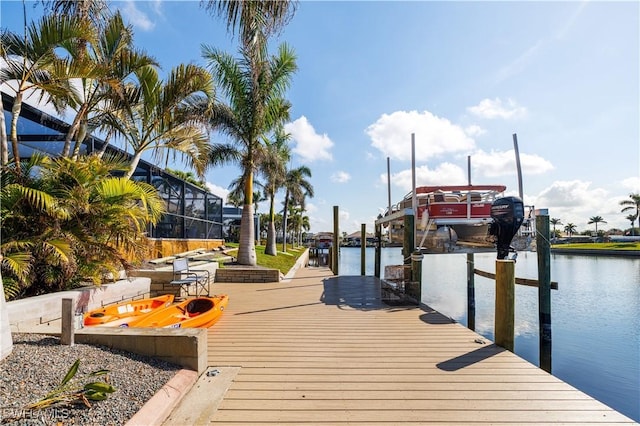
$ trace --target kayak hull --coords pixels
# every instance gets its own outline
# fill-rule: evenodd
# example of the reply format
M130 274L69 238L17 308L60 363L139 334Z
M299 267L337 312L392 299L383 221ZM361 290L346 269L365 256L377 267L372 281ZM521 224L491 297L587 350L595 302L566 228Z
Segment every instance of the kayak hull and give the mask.
M83 320L85 326L117 326L130 321L135 318L146 315L156 310L170 306L174 300L174 296L170 294L156 297L125 302L107 306L87 312L84 316Z
M228 303L228 295L219 295L221 296L203 297L198 297L186 300L158 310L142 317L134 319L126 324L120 325L123 327L140 327L163 328L208 328L218 321L225 309Z

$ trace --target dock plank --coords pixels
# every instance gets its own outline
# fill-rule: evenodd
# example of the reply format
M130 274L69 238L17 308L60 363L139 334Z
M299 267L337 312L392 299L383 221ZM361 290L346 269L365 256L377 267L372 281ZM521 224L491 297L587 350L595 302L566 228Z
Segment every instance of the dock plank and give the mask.
M334 277L327 268L302 268L291 281L263 284L216 283L215 292L229 294L230 302L222 318L208 333L208 365L213 366L234 366L240 369L211 420L211 424L332 424L489 424L635 424L632 420L445 316L429 308L387 306L380 301L380 281L372 277Z

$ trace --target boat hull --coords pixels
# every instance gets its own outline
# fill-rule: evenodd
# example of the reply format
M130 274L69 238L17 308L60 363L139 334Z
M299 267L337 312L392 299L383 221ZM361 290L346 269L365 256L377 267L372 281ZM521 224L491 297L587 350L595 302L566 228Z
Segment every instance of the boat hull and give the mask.
M223 313L228 303L228 295L220 295L222 296L204 297L199 297L188 299L184 301L156 311L143 317L138 318L126 324L120 326L125 327L160 328L208 328L217 322Z
M173 303L174 295L165 295L157 297L119 303L114 305L107 306L87 312L82 319L85 326L118 326L133 319L150 313L157 309L165 308Z

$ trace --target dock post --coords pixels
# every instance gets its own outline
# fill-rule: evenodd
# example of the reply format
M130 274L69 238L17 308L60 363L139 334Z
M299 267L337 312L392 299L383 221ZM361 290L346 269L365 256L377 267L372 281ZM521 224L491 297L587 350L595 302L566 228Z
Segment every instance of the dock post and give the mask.
M471 330L475 331L475 290L474 253L466 253L467 271L467 327Z
M539 209L536 213L536 246L538 265L538 294L539 316L539 345L540 367L551 374L552 354L551 303L550 251L550 236L549 217L547 209Z
M419 250L415 250L411 255L411 278L410 282L407 287L407 292L410 297L414 299L419 304L421 301L422 275L422 261L424 256Z
M381 256L382 238L382 234L381 230L382 226L376 223L375 228L375 235L376 239L375 248L374 271L375 277L380 278L381 274Z
M414 235L415 223L415 217L413 213L409 214L404 215L403 252L404 264L406 265L410 264L410 255L414 252L415 246L415 239Z
M361 245L361 276L365 276L366 274L366 224L361 224L361 239L360 237Z
M69 298L63 298L62 301L61 329L61 336L60 340L61 344L65 345L74 346L74 324L73 299Z
M496 344L512 352L514 348L515 299L515 261L511 260L498 259L496 262L496 279L495 302L495 322L494 331Z
M339 210L338 206L333 206L333 239L332 262L332 266L331 268L334 275L339 275L339 214Z

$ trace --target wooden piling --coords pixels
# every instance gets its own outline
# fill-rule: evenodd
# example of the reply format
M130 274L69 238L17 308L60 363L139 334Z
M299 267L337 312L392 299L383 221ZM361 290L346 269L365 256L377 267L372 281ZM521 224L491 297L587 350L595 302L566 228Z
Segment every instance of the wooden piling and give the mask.
M366 224L361 224L361 239L360 237L361 245L361 276L365 276L366 274L366 243L367 245L366 236Z
M467 325L470 330L475 330L475 292L474 253L467 253L466 257L467 269Z
M414 252L415 246L415 238L414 234L415 224L415 217L413 213L409 214L405 214L404 217L403 247L403 257L405 265L409 265L411 261L410 258L411 254Z
M552 332L551 327L551 290L550 263L550 235L548 209L541 209L536 212L536 240L538 267L538 283L539 327L539 342L540 368L550 373L551 371Z
M332 267L332 271L334 275L339 275L339 210L338 206L333 206L333 234Z
M498 259L496 262L496 279L495 302L495 343L512 352L514 351L515 294L515 262L512 260Z
M418 250L415 250L411 255L411 278L410 282L407 286L407 293L418 305L421 301L422 275L422 263L424 255Z
M375 277L380 278L381 274L381 258L382 238L382 234L381 230L382 226L379 224L375 224L375 235L376 239L375 246L374 272Z
M73 299L69 298L62 298L61 332L61 336L60 340L61 344L73 346L74 344L74 327L75 329L74 320L73 303Z

